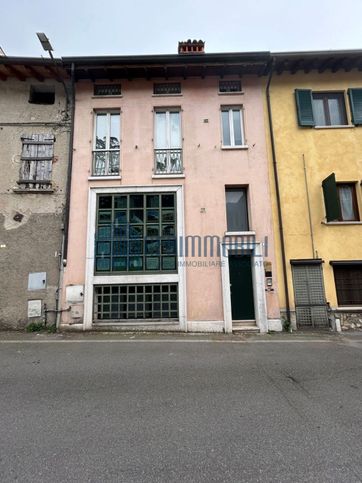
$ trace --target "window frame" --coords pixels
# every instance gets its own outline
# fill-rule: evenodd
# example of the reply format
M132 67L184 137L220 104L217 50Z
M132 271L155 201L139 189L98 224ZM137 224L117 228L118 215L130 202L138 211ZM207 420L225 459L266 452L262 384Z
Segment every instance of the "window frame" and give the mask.
M121 194L115 193L103 193L97 195L96 204L95 225L94 276L120 276L128 275L178 274L178 228L177 197L175 191L159 192L135 192ZM104 257L96 252L98 243L104 243L109 244L109 254L105 256L109 259L109 270L97 270L97 260ZM99 209L100 197L109 195L112 199L112 204L111 208ZM146 241L158 241L159 245L158 253L146 253ZM142 258L142 270L132 270L130 266L130 257ZM126 270L113 270L113 258L119 259L123 258L126 262ZM133 211L143 211L143 219L142 223L131 223L130 216ZM143 196L142 208L131 207L130 196ZM174 200L174 204L172 208L162 206L162 197L166 195L172 195ZM158 258L159 265L157 269L146 269L147 262L147 258ZM171 269L163 269L163 260L168 257L174 257L175 267ZM162 248L166 241L173 242L175 249L174 253L163 253ZM111 212L111 221L108 223L99 223L99 213ZM109 227L110 231L110 236L103 238L97 237L97 231L101 227ZM142 246L141 253L131 253L129 247L131 242L139 242ZM124 243L126 248L126 253L114 254L114 243ZM158 221L147 221L147 213L153 210L158 210L159 217ZM142 227L142 236L131 236L130 231L130 226ZM158 196L158 203L157 207L147 206L147 202L148 196ZM114 198L123 197L127 198L126 207L116 207ZM115 216L117 212L126 212L126 222L114 222ZM157 225L158 231L158 236L147 235L147 229L151 224L153 228ZM163 235L163 228L168 225L174 227L174 235ZM173 210L173 221L164 221L162 216L164 212L169 212ZM126 230L126 236L114 235L114 228L123 228Z
M105 84L105 83L99 83L93 85L93 97L98 98L109 98L122 97L122 87L120 83L113 84L109 83ZM97 94L96 92L97 88L109 88L111 87L119 89L119 93L115 94Z
M312 104L313 114L316 119L316 113L315 108L314 101L318 99L323 99L323 108L324 116L326 120L326 124L318 124L316 123L314 127L318 128L321 127L333 127L348 126L349 122L347 112L347 106L345 92L344 90L318 91L312 91ZM338 99L339 112L341 116L345 122L341 124L332 124L331 121L330 111L328 101L328 99L333 98L333 96Z
M161 149L170 150L174 149L178 149L182 150L183 146L182 127L182 111L181 107L164 107L158 106L154 108L153 112L154 116L154 150ZM157 113L166 113L167 138L167 146L163 147L156 146L157 138ZM173 113L179 113L179 127L180 131L179 133L180 143L180 147L171 147L171 133L170 114Z
M93 117L93 132L92 155L92 177L102 177L106 178L112 176L120 176L121 146L121 111L118 109L103 109L99 110L94 110ZM110 173L109 170L110 169L109 156L110 155L106 156L104 170L104 174L99 174L95 173L95 154L100 152L107 153L118 153L118 169L117 173ZM100 149L96 147L97 137L97 117L101 115L107 115L107 125L106 148L104 149ZM110 145L111 133L111 116L116 114L119 116L119 148L115 149L111 149Z
M35 190L44 192L52 189L53 162L56 138L53 133L34 133L30 135L22 135L21 140L22 145L21 147L20 164L17 184L20 188L19 191ZM29 177L35 174L36 178ZM42 175L41 178L37 176Z
M241 94L243 93L241 81L241 79L230 79L232 80L219 79L218 86L218 93L222 95L226 95ZM232 83L237 83L240 85L240 89L238 90L230 90L223 91L219 88L222 84L227 85L232 85Z
M155 282L151 283L139 283L115 284L111 285L105 284L94 286L94 297L93 320L106 324L116 321L120 323L129 323L133 321L141 320L147 322L153 322L158 320L167 321L179 321L179 286L178 282L164 283ZM118 309L113 309L115 304ZM165 303L167 307L163 307Z
M157 97L174 96L182 96L182 83L180 82L154 82L153 85L153 96ZM164 92L156 92L157 88L162 86L178 86L179 88L179 92L168 92L170 91Z
M245 132L244 109L243 105L222 105L220 108L221 135L221 145L222 149L242 149L246 147ZM235 144L235 136L233 118L232 111L238 111L240 116L241 138L241 144ZM230 145L224 144L224 139L223 116L223 112L228 112L229 121L229 125Z
M356 222L360 221L359 209L357 197L356 183L354 182L336 182L338 198L338 204L339 202L341 216L339 220L337 221L344 222ZM354 215L354 219L352 220L344 220L343 217L342 212L342 208L339 189L344 186L347 186L352 188L352 203Z
M351 275L347 278L349 279L341 277L339 272L348 271L348 268L352 268L359 267L362 273L362 267L361 263L352 263L347 261L346 263L341 262L335 263L331 262L331 266L332 265L335 284L335 288L338 307L362 307L362 298L356 302L351 302L351 299L346 299L346 294L342 292L350 290L340 285L351 279ZM352 290L362 290L362 279L361 277L360 286Z
M250 219L249 206L250 206L249 199L249 186L225 186L225 201L226 223L226 233L234 234L239 233L245 233L251 231L250 223ZM246 229L231 230L228 225L228 221L227 198L227 192L236 192L238 191L243 191L245 195L244 197L246 205Z

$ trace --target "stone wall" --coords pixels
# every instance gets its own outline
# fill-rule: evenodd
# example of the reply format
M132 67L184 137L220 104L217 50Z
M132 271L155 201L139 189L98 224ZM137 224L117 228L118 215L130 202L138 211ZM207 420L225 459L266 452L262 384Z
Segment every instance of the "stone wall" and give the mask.
M0 168L2 174L0 180L0 329L21 329L30 322L44 321L45 306L51 310L55 309L57 296L62 243L70 126L69 117L66 107L64 87L58 81L49 79L42 83L32 79L23 81L10 78L1 84L0 99ZM22 137L43 133L55 135L54 154L52 165L52 183L51 190L44 192L31 192L19 191L19 171L21 163ZM51 105L29 104L29 96L30 86L39 85L51 84L55 89L55 103ZM45 282L41 288L32 291L28 290L28 281L30 273L46 273ZM41 300L41 317L28 317L28 300ZM55 312L49 312L48 317L49 325L55 321Z

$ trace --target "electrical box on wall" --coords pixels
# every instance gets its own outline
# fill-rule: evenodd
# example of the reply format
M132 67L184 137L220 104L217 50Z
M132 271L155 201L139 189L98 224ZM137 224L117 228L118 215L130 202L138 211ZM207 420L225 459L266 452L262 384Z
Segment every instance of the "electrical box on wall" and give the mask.
M66 303L69 304L78 304L83 303L84 299L84 286L82 285L70 285L66 287Z
M41 317L42 313L42 301L40 300L28 300L28 308L27 312L28 318L37 317Z
M29 273L28 278L28 290L31 291L37 290L41 290L46 288L46 272L32 272L34 273Z
M82 319L83 317L84 309L84 305L82 304L75 304L71 306L71 312L70 310L71 318L74 319Z

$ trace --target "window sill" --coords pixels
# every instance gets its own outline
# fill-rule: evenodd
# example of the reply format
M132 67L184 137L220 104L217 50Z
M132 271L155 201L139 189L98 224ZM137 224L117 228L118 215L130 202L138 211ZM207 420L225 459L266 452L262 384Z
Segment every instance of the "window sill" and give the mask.
M249 149L249 146L247 145L243 145L239 146L221 146L221 149L224 150L245 150Z
M23 194L30 193L32 194L36 193L43 194L50 194L54 193L54 189L53 188L47 189L29 189L13 188L13 192L17 194Z
M234 96L239 95L244 95L244 91L241 91L237 92L218 92L218 95L222 96L226 96L230 95Z
M120 180L121 178L121 176L120 175L114 176L108 176L104 175L106 176L92 176L88 177L88 180L91 181L110 180Z
M357 306L358 305L354 306L337 306L334 310L338 312L351 312L355 311L358 312L362 311L362 306Z
M357 127L354 125L332 125L330 126L315 126L314 128L318 130L329 129L349 129Z
M114 98L118 99L116 98L121 98L124 96L122 95L105 95L101 96L103 95L95 96L94 95L90 98L95 99L102 99L106 98L107 99Z
M255 236L255 231L226 231L225 234L225 236Z
M322 221L321 223L328 226L332 226L347 225L362 225L362 221L338 221L330 222Z
M181 174L153 174L152 177L154 179L171 178L185 178L185 174L179 173Z
M152 97L163 97L161 98L166 97L181 97L184 95L182 94L152 94Z

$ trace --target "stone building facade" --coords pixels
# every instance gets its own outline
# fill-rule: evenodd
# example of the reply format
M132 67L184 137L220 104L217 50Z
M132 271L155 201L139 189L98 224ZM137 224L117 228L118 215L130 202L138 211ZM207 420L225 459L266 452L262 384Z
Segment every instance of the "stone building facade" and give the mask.
M66 195L69 137L71 130L69 89L59 60L2 57L0 59L0 271L0 329L20 329L32 322L46 322L50 324L55 322L58 303L60 269L62 261L64 214Z

